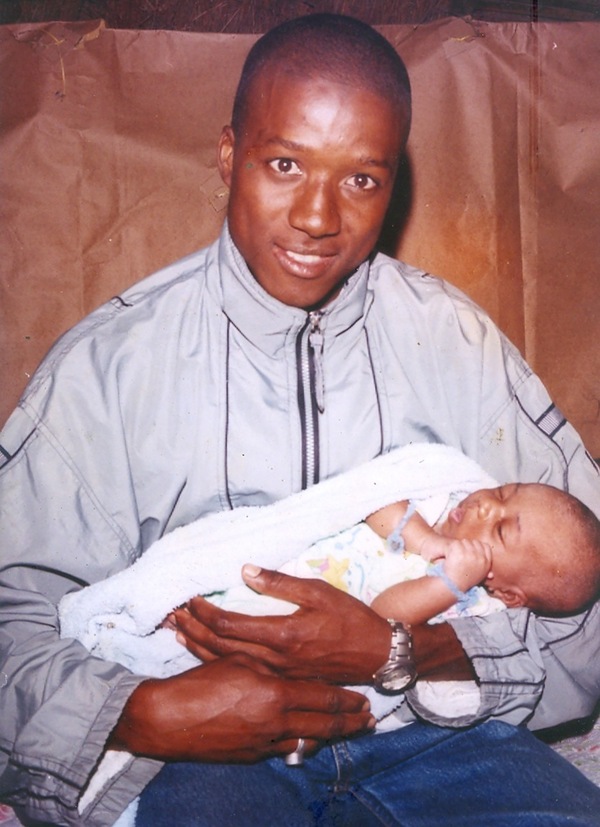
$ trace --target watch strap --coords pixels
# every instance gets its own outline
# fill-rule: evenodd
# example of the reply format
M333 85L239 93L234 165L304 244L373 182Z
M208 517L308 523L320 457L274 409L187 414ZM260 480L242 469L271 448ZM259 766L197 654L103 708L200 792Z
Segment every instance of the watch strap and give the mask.
M412 636L408 628L399 621L391 619L387 619L392 629L392 633L389 656L385 664L376 671L373 676L373 685L378 692L389 694L395 694L406 690L414 683L417 677L417 672L412 650Z

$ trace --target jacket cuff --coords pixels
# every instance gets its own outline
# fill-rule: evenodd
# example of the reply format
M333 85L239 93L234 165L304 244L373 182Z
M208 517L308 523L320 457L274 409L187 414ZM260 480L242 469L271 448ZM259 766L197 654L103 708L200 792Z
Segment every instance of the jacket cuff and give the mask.
M519 609L499 612L485 617L463 617L449 621L475 670L479 689L479 706L466 714L453 715L451 710L441 715L438 709L432 709L425 693L419 693L418 685L407 692L407 699L414 712L422 718L436 725L462 727L474 724L492 717L514 725L522 724L531 716L541 696L545 678L545 671L539 651L529 651L523 642L526 634L530 613L526 610Z
M90 735L84 750L88 747L98 756L95 770L84 787L77 806L79 815L83 816L86 824L99 825L112 824L132 800L137 798L163 765L161 761L135 757L128 752L106 749L106 741L118 721L127 700L137 686L147 678L126 673L114 689L90 731Z
M27 775L28 797L15 796L9 801L20 816L49 823L72 824L82 823L82 818L89 827L103 827L114 822L131 801L136 798L162 766L161 762L143 758L133 758L122 766L119 771L96 788L95 795L88 796L89 803L80 815L79 810L80 801L94 778L98 767L107 751L107 741L119 718L129 696L146 677L134 675L115 664L101 664L110 680L95 683L97 688L103 684L105 695L102 704L98 706L92 725L87 724L85 731L76 706L72 711L72 741L74 748L69 766L59 760L42 756L43 744L39 747L39 752L33 755L30 750L27 762L21 763L19 753L15 754L15 771ZM71 697L74 689L70 686Z

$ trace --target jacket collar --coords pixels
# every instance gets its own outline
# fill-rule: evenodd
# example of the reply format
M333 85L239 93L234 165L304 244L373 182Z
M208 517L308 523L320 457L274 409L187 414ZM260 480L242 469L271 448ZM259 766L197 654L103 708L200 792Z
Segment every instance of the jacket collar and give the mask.
M219 238L213 248L213 254L217 257L222 308L233 325L249 340L267 354L276 355L290 337L294 339L299 331L306 324L308 313L301 309L288 306L271 297L257 282L233 242L226 221ZM349 278L337 297L323 308L321 326L326 336L335 336L356 325L364 316L369 296L368 288L369 264L367 260Z

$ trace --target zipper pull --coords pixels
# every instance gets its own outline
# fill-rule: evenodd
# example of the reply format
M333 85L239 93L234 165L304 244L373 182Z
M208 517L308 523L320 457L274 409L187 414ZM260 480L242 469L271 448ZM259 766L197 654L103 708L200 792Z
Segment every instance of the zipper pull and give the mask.
M315 373L315 386L316 402L319 413L323 413L325 409L324 390L323 356L324 344L324 338L320 326L320 322L322 314L319 312L310 312L310 322L311 326L308 339L313 355L313 361Z

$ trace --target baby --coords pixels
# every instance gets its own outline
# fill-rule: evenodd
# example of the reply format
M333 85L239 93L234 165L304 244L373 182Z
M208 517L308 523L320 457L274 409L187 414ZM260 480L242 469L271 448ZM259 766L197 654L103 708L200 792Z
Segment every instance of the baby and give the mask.
M383 616L409 623L423 623L459 601L468 602L468 591L482 583L488 593L510 608L525 606L541 614L559 615L576 613L597 598L600 591L600 522L590 510L573 496L548 485L514 483L472 493L450 511L434 530L418 513L411 514L410 504L405 501L384 507L366 519L368 525L398 549L404 547L437 564L427 571L427 576L393 585L383 590L371 603L373 609Z
M596 598L600 584L600 525L592 513L570 495L542 484L511 484L500 486L469 458L447 445L409 444L281 501L261 507L244 507L203 517L162 536L130 567L105 580L65 595L58 607L62 636L78 638L95 656L118 661L139 674L166 676L190 667L195 661L160 622L196 594L204 594L224 608L250 614L280 614L298 607L252 591L241 581L240 570L244 562L279 569L290 574L323 579L370 605L383 616L414 624L525 606L544 614L575 613Z
M600 595L600 522L589 508L571 495L548 485L514 483L488 489L480 489L462 499L451 499L393 503L371 514L364 522L319 541L280 568L290 575L321 578L367 603L381 616L411 624L438 622L465 615L483 615L506 608L527 607L539 614L552 615L576 614ZM244 586L236 586L209 598L225 609L250 614L277 614L296 610L295 605L254 593Z

